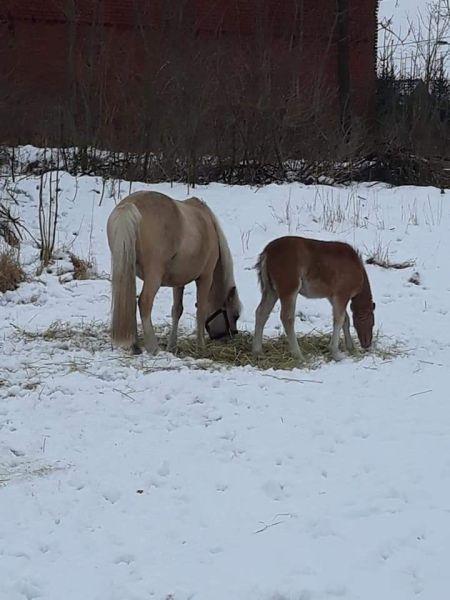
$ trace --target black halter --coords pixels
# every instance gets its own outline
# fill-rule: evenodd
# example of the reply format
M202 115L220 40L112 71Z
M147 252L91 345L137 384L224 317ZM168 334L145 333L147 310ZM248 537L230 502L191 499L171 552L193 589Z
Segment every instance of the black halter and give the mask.
M225 309L221 308L216 310L213 314L209 316L205 323L205 327L211 339L221 339L225 337L230 337L238 332L231 329L227 312ZM209 323L216 318L216 317L222 314L225 321L226 329L223 334L216 335L213 337L210 332Z
M225 336L230 338L239 332L231 329L227 311L222 307L217 310L209 316L205 322L205 328L211 340L216 339L214 340L223 339ZM215 318L221 314L222 314L225 322L226 328L225 333L217 335L213 337L210 332L209 323L215 319ZM221 257L220 248L220 243L219 246L219 261Z

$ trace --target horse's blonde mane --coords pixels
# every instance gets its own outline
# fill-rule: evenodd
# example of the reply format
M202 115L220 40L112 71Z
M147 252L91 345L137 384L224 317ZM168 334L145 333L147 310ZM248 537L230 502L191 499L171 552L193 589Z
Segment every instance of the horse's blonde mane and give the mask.
M214 224L218 238L220 255L219 257L218 266L221 270L221 274L223 279L223 291L225 295L235 286L235 284L233 261L230 249L222 228L215 214L205 202L198 200L209 213Z

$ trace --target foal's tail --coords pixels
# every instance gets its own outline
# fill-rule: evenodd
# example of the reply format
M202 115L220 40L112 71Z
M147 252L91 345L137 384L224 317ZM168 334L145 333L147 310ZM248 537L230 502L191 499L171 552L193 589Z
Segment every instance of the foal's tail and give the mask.
M260 286L262 292L275 289L273 284L270 278L267 268L267 261L266 250L264 250L259 256L255 267L257 271L258 279Z
M136 312L136 244L139 224L141 220L141 215L135 204L127 203L116 207L110 215L107 228L112 262L111 268L112 274L112 322L111 331L112 341L115 346L130 347L135 341L137 329Z

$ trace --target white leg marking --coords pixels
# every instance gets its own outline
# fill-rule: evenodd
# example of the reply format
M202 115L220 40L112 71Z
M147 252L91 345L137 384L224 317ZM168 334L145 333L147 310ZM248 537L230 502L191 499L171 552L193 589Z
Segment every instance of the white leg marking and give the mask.
M263 331L272 310L277 300L277 296L273 290L264 290L263 292L261 301L256 310L255 317L255 329L252 347L253 354L257 355L262 353L262 345Z

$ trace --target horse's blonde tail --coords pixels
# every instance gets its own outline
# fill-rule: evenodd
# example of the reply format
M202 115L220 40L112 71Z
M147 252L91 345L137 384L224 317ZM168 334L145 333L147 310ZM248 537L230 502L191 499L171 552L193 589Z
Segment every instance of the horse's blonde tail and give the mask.
M137 332L136 309L136 244L141 214L134 204L129 203L115 207L108 220L108 237L111 253L112 303L112 318L111 331L112 341L115 346L130 347L135 343Z

